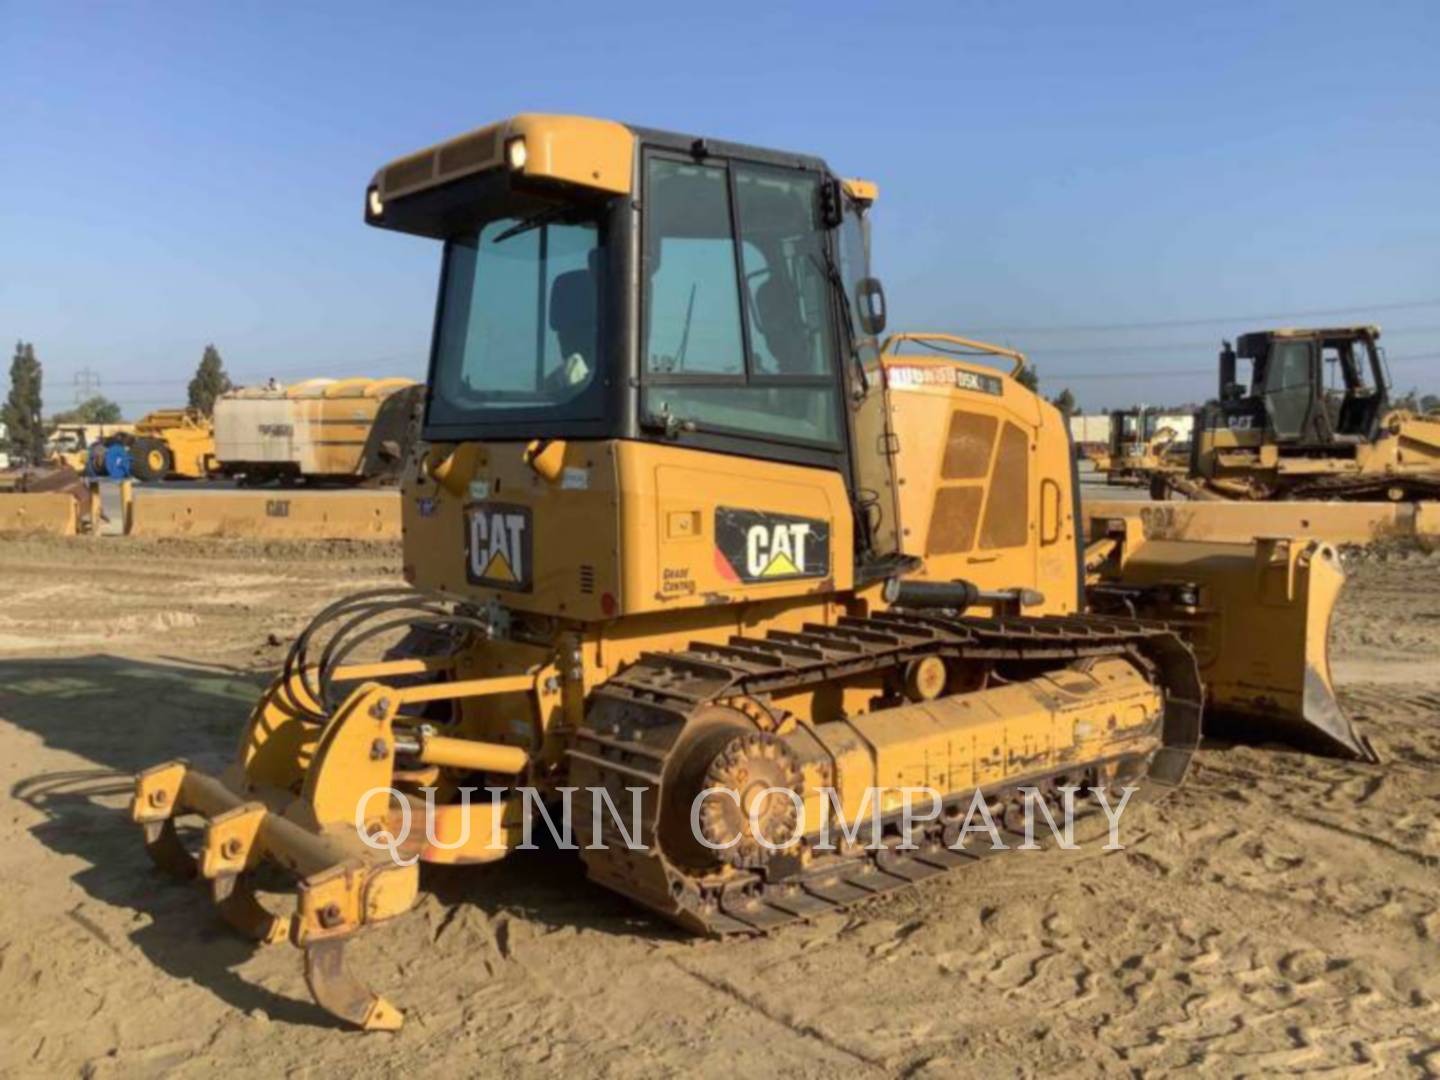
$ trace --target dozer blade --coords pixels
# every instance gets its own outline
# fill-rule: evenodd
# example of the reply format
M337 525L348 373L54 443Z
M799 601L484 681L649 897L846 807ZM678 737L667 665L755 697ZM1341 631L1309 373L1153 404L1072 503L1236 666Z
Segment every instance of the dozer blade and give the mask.
M1259 536L1253 544L1144 540L1127 549L1117 577L1112 572L1090 590L1097 608L1161 618L1179 627L1196 652L1206 686L1206 731L1253 742L1282 741L1314 752L1372 762L1379 760L1368 740L1357 732L1335 697L1329 662L1327 632L1345 578L1335 548L1319 541Z

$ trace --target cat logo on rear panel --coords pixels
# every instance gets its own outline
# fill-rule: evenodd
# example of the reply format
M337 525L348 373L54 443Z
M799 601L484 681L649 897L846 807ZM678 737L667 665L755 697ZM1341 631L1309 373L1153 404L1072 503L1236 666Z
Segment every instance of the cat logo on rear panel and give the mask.
M829 572L829 522L824 520L718 506L715 519L716 569L727 580L749 584L826 576Z
M532 583L532 517L528 507L484 502L468 505L466 515L466 573L471 583L516 591L530 591Z

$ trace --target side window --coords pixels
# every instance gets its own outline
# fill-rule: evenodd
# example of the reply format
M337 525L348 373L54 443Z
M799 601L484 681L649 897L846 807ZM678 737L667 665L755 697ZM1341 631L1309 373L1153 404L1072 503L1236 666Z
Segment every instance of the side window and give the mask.
M862 363L867 369L879 366L879 342L874 336L867 334L860 321L859 285L870 274L867 229L861 209L847 201L840 236L840 270L845 286L850 310L853 338Z
M1332 392L1343 392L1349 380L1344 366L1349 360L1348 356L1342 356L1340 349L1332 344L1326 344L1322 347L1321 360L1321 372L1326 390Z
M646 371L654 374L744 375L744 352L727 178L725 169L652 158L648 171L650 215L647 251L649 275L647 296Z
M1266 392L1272 392L1308 387L1310 380L1309 362L1310 358L1310 344L1306 342L1280 342L1273 347L1270 355L1266 383Z
M818 221L818 176L809 173L744 165L709 165L654 156L647 162L645 196L644 384L642 410L648 420L668 417L701 430L746 434L831 446L839 442L838 398L834 378L834 346L823 251L824 233Z
M1353 390L1361 394L1371 393L1375 388L1371 382L1374 372L1369 351L1365 342L1360 340L1350 341L1348 349L1349 359L1346 381Z
M832 333L825 290L823 236L818 217L818 177L810 174L738 166L735 175L746 299L750 318L751 372L764 375L828 375Z

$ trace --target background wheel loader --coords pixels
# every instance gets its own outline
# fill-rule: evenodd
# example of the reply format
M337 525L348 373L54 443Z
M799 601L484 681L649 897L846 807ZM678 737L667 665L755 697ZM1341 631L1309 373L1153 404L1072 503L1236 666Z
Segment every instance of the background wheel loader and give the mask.
M1376 326L1270 330L1240 335L1233 349L1226 341L1219 357L1219 401L1198 413L1189 477L1168 477L1170 488L1198 498L1407 500L1440 498L1440 416L1421 416L1391 406L1390 387ZM1236 361L1249 361L1250 379L1240 379Z
M1332 696L1323 634L1342 576L1329 547L1277 539L1256 546L1145 543L1135 520L1101 520L1082 531L1069 437L1059 412L1015 381L1022 355L997 370L947 334L906 335L883 348L884 294L867 266L871 184L838 179L821 159L577 117L522 115L399 159L380 170L365 195L367 223L443 242L443 266L421 451L403 481L406 587L363 594L326 608L299 637L247 723L234 764L220 777L171 761L139 775L131 810L159 864L206 883L228 921L265 943L287 938L304 951L308 984L321 1006L361 1028L396 1028L402 1013L346 969L343 947L358 930L404 914L418 896L421 863L487 863L518 845L536 806L571 806L575 842L591 878L698 934L753 934L977 862L984 849L962 846L964 811L977 800L1011 831L1022 785L1087 802L1104 786L1132 784L1153 796L1180 784L1206 715L1231 715L1255 738L1289 730L1338 755L1369 756ZM255 896L253 874L276 866L297 880L294 913L274 915ZM924 786L940 797L905 844L903 790ZM874 843L823 836L865 818L867 801L881 824ZM375 829L389 829L393 851L364 840ZM399 634L386 660L369 656Z
M211 421L196 409L176 409L153 410L124 431L104 435L88 447L85 471L90 475L120 479L132 476L147 481L157 481L169 478L202 479L208 475L214 456L214 441Z

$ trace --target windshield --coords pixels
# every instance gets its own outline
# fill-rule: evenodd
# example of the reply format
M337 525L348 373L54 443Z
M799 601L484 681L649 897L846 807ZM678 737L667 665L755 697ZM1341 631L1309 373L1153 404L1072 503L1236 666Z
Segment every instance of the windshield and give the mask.
M599 368L603 239L597 221L554 210L526 218L506 217L490 221L477 231L448 241L435 351L429 423L438 425L536 418L539 409L549 418L594 419L604 415Z

